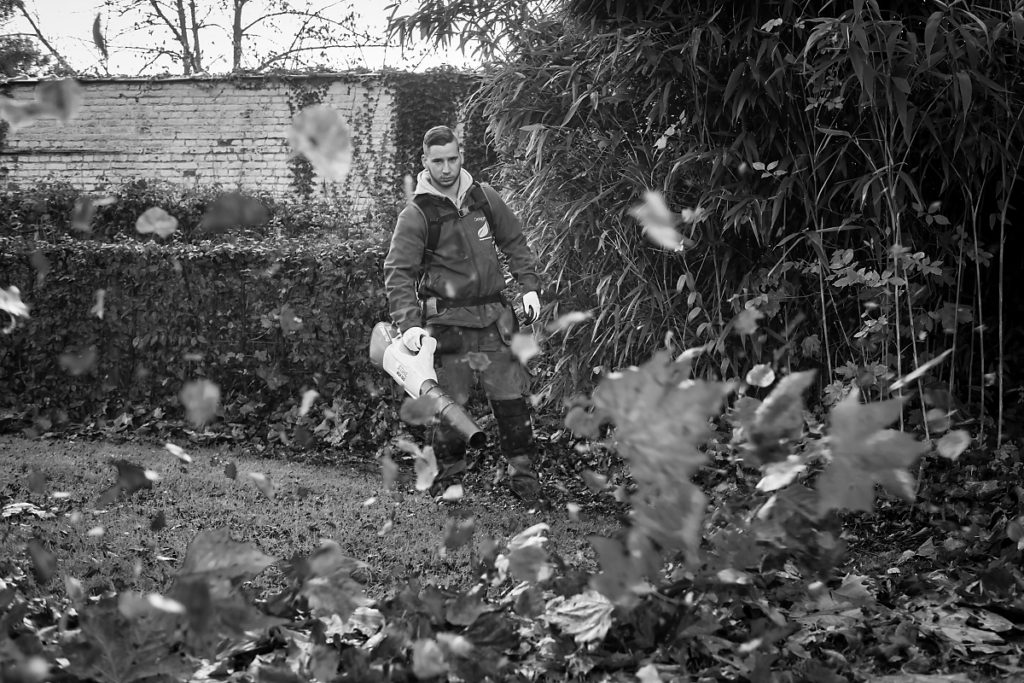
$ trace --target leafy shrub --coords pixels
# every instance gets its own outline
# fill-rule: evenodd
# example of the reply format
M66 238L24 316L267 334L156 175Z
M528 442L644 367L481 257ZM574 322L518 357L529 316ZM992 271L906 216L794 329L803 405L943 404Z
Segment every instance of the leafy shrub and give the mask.
M818 382L832 405L854 387L879 398L895 376L953 345L947 386L982 413L1002 405L1015 352L1001 345L1020 304L999 295L1000 265L1020 260L1021 242L1013 237L1012 188L1019 187L1024 136L1020 75L1024 21L1003 3L987 2L931 8L911 3L730 3L697 2L655 5L598 1L565 3L558 12L500 34L515 46L509 59L496 62L479 95L504 161L499 181L520 189L519 205L548 266L553 296L562 310L593 310L593 320L568 334L555 378L564 391L591 384L593 367L627 367L670 333L685 346L712 345L701 370L729 377L752 362L820 369ZM669 207L701 210L700 218L681 225L687 240L677 252L656 247L629 213L644 189L663 191ZM413 27L443 38L454 20L423 10ZM745 311L764 316L766 324L754 334L730 338L736 317ZM468 20L473 37L496 31Z
M40 427L97 416L132 420L181 419L177 396L186 382L205 377L221 386L224 422L262 426L264 436L287 439L301 421L300 438L310 444L315 436L339 441L358 426L371 426L386 378L370 364L365 350L371 325L387 316L380 276L382 251L374 242L286 239L198 245L64 240L28 244L6 238L0 248L0 281L19 287L31 311L29 321L9 334L0 350L0 371L6 379L0 391L0 405L45 421ZM300 420L297 412L301 391L314 388L322 396L321 406Z
M0 194L0 211L8 218L0 228L0 236L20 236L25 238L51 240L84 232L73 227L76 203L87 198L93 201L107 199L96 205L89 225L91 237L98 240L149 239L136 232L136 219L151 207L159 207L178 220L178 229L170 239L171 243L229 239L237 237L278 237L295 238L314 234L345 238L364 238L369 235L384 239L383 231L376 225L367 223L347 202L331 197L303 198L277 198L268 194L244 193L215 185L184 188L164 181L137 179L112 189L106 194L89 194L81 192L68 182L60 181L45 182L30 190L16 189Z

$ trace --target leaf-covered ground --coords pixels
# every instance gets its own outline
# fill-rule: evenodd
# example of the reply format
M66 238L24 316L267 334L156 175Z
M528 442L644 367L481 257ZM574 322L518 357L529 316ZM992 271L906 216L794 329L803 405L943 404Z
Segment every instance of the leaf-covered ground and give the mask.
M187 449L178 455L156 444L38 440L0 436L0 505L4 511L0 550L0 577L21 573L20 583L51 604L66 600L67 576L79 580L86 595L162 592L183 564L188 543L201 531L222 528L274 558L313 554L325 537L335 540L345 554L368 564L356 574L372 598L386 598L417 574L425 583L459 589L471 584L469 547L443 551L449 517L476 518L475 551L486 536L503 540L541 521L550 524L550 548L571 564L594 570L589 534L612 535L618 524L610 494L588 495L569 458L545 461L544 473L557 504L531 511L492 483L491 462L470 474L464 498L450 504L414 491L412 465L403 465L393 492L382 492L380 472L371 459L333 466L252 457L236 447ZM1004 448L992 453L968 453L957 463L927 458L917 504L884 498L872 514L845 514L840 539L848 548L835 579L806 592L807 580L791 562L720 576L721 584L701 587L702 600L720 620L691 624L685 637L694 671L661 667L659 680L872 681L897 682L1023 680L1024 578L1021 574L1021 463L1015 448ZM565 653L564 669L569 680L642 680L635 674L648 667L639 625L666 618L663 609L644 608L600 644ZM745 506L764 496L725 451L696 477L711 499L710 525L739 501ZM281 588L280 568L272 566L248 586L254 595L265 595ZM540 656L542 643L523 643L524 663ZM115 484L133 492L129 497L116 496ZM569 514L565 502L578 503Z
M514 499L499 485L489 487L490 472L473 472L461 501L443 503L413 489L413 467L402 465L394 492L383 492L381 472L370 462L335 466L307 464L242 455L237 449L187 449L188 464L157 444L35 440L0 435L0 503L5 531L0 538L0 558L26 563L25 545L34 537L57 556L56 578L39 589L63 593L63 574L82 580L87 593L98 595L107 590L161 591L180 564L187 545L199 531L226 527L237 540L251 542L268 555L281 558L314 552L324 538L334 539L349 556L368 563L363 579L369 594L378 598L413 575L440 586L463 587L470 582L468 546L442 553L448 517L475 518L476 538L507 538L542 520L551 525L550 543L562 557L585 564L592 558L587 536L610 533L616 524L605 514L581 513L571 520L564 507L533 511ZM159 480L138 482L143 488L113 501L102 499L119 480L118 460L158 473ZM274 567L258 579L266 585L274 582Z

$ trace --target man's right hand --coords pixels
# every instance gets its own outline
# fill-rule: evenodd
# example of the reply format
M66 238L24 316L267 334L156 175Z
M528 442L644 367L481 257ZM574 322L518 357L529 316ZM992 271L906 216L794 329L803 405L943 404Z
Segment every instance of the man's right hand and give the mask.
M430 335L427 331L420 327L411 327L402 334L402 342L411 352L416 353L421 349L423 338Z

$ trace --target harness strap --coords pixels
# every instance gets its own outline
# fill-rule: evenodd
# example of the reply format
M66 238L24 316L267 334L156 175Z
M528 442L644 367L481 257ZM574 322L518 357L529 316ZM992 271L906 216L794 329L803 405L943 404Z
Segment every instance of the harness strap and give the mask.
M505 298L500 292L492 294L474 297L460 298L437 298L437 308L439 312L446 309L461 307L476 306L494 303L505 303Z

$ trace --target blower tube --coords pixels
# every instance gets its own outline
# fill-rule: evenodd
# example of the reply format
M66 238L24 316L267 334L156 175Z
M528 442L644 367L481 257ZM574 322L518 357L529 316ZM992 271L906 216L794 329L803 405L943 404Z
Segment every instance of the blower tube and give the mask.
M421 395L431 396L435 401L435 416L441 422L458 433L471 448L481 448L487 444L487 438L485 434L466 413L460 405L453 399L433 380L428 380L422 385Z

